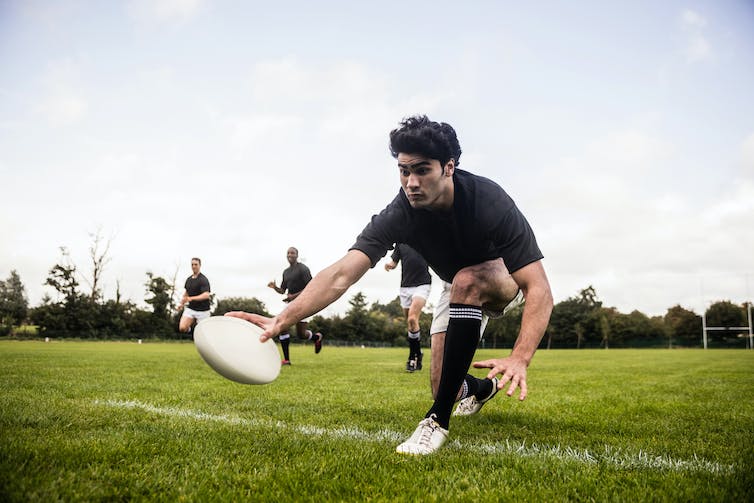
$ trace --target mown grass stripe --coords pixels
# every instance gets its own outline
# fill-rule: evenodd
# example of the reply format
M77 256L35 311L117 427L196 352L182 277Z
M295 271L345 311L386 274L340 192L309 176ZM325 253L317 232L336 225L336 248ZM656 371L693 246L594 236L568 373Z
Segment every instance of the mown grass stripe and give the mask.
M621 469L645 469L682 472L702 472L714 474L731 474L735 467L714 462L695 456L689 460L675 459L668 456L653 454L643 451L634 454L606 445L602 454L576 448L522 443L506 439L505 441L491 444L475 444L453 440L446 446L449 448L476 451L485 454L510 454L526 457L544 457L586 464L605 464ZM257 428L282 427L306 436L328 436L334 438L362 440L373 442L401 442L407 434L384 429L376 432L368 432L352 427L345 427L330 429L306 425L298 425L292 426L280 421L241 418L227 415L219 415L196 411L171 407L160 407L133 400L94 400L95 404L116 408L137 409L168 417L177 417Z

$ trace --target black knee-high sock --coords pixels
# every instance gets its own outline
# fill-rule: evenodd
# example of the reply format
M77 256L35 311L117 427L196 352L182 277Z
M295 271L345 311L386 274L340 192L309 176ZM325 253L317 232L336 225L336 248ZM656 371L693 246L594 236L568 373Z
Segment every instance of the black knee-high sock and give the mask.
M417 357L421 353L420 332L413 334L409 331L407 338L410 350L409 353L409 359L413 359Z
M487 398L492 392L492 388L493 384L491 380L486 378L482 379L477 378L469 374L464 377L461 392L459 399L463 399L473 395L480 400Z
M445 338L443 362L439 386L434 404L425 417L434 414L438 423L444 428L448 428L452 408L456 400L457 394L463 382L476 350L478 343L482 317L481 307L462 304L450 303L449 322Z
M284 338L280 338L280 343L283 351L284 359L286 360L290 360L289 354L290 336Z

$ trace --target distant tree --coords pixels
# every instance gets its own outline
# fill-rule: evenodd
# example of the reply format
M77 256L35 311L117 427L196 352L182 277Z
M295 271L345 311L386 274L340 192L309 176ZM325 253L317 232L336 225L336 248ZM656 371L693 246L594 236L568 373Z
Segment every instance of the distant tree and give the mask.
M556 304L553 309L547 336L553 339L547 343L555 342L560 346L567 346L580 348L590 341L597 345L602 341L602 335L599 323L599 315L602 302L598 300L595 289L591 286L580 291L578 296L569 298Z
M377 325L369 315L366 298L362 292L358 292L349 301L350 307L342 321L340 328L341 335L346 340L379 340L379 335L376 329Z
M9 328L20 325L27 317L28 313L28 299L26 295L25 288L16 270L12 270L7 280L0 282L0 324Z
M655 317L651 318L637 310L635 310L628 314L620 313L614 310L610 318L610 335L615 347L642 347L662 345L666 336L662 317Z
M599 315L599 325L600 331L602 335L602 340L601 345L603 345L605 349L609 349L609 344L611 333L611 329L608 316L605 309L601 309Z
M53 336L67 336L90 337L95 336L96 314L90 306L86 296L79 292L79 283L76 277L77 268L71 260L68 251L65 247L61 247L61 261L50 269L45 285L52 287L57 293L58 300L55 301L46 295L42 305L35 309L32 321L39 326L42 333L46 332Z
M62 258L61 263L55 264L49 272L48 278L46 280L45 284L55 289L59 296L65 304L73 304L80 295L78 289L79 283L76 277L76 267L70 259L70 255L66 247L60 247Z
M147 272L148 281L145 284L148 296L145 298L145 302L152 306L153 314L158 317L166 319L170 319L170 314L173 307L173 298L171 294L171 285L163 278L159 276L154 276L152 272Z
M490 319L486 327L484 334L484 343L486 347L490 347L497 348L501 347L512 348L519 333L523 311L523 306L518 306L499 318Z
M664 317L664 323L668 339L668 346L672 348L673 344L684 346L699 346L702 336L702 324L701 317L692 311L677 305L668 309Z
M371 312L380 312L392 318L400 319L404 318L404 311L400 303L400 298L401 297L397 296L386 304L382 304L378 302L373 303L370 309Z
M64 335L65 323L65 315L62 303L54 302L49 294L45 294L40 304L30 310L29 315L30 321L35 325L37 325L40 335Z
M271 316L263 302L256 298L229 297L231 298L219 299L213 313L214 316L219 316L232 311L243 311L258 314L265 316Z
M90 287L90 293L89 297L92 303L96 303L102 299L101 282L104 269L111 259L108 255L111 243L111 238L104 242L101 232L101 228L98 228L96 232L89 234L93 241L90 247L89 251L92 267L92 271L91 280L86 279Z
M171 317L171 314L175 306L172 294L172 286L162 277L153 275L151 272L147 272L148 281L145 284L147 296L144 301L152 306L152 312L147 319L142 316L137 314L138 319L137 324L142 332L151 336L160 337L179 337L180 335L177 331L177 325Z
M728 327L739 327L747 325L747 315L743 307L726 300L727 301L718 301L710 305L706 312L706 320L707 326Z
M748 320L745 306L740 306L735 304L728 300L714 302L706 311L706 327L723 327L728 330L711 330L707 332L707 338L708 342L728 344L734 343L739 337L748 333L748 330L735 330L734 327L743 327L748 325Z

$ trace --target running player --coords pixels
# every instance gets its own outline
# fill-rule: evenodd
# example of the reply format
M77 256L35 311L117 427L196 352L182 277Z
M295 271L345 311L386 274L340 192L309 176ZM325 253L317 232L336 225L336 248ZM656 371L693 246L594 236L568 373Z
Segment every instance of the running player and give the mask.
M407 338L409 345L409 355L406 367L407 373L422 369L423 354L421 350L421 335L419 322L421 313L429 296L431 288L431 278L426 260L408 245L397 243L389 261L384 266L386 271L394 270L401 261L401 280L399 294L400 302L405 314L407 323Z
M289 263L289 267L284 270L282 276L282 281L280 287L277 286L274 280L268 283L268 286L280 294L284 294L287 296L282 300L287 303L296 298L311 280L312 278L309 268L298 261L298 250L294 247L290 247L287 251L287 259ZM308 328L308 320L303 319L296 322L296 332L299 338L309 340L313 340L315 345L315 353L321 352L323 335L318 332L314 335ZM279 338L284 356L282 361L282 365L291 365L289 349L290 339L290 327L287 327L280 333Z
M192 275L187 278L184 285L185 289L178 307L178 311L183 310L179 323L179 331L186 333L190 332L194 324L210 316L210 284L208 278L201 272L201 260L195 256L191 261Z

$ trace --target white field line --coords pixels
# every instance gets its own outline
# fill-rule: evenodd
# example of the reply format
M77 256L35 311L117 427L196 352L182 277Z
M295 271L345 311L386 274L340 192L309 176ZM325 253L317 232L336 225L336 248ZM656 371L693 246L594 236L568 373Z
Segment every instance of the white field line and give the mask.
M731 474L735 468L731 465L724 465L695 456L689 460L676 459L662 455L657 455L642 451L631 453L608 446L601 452L592 452L584 449L523 443L506 439L502 442L483 444L454 440L448 443L447 447L454 449L474 451L485 454L511 454L523 457L543 457L586 464L604 464L623 469L649 469L682 472L702 472L714 474ZM116 408L137 409L163 416L183 418L255 428L286 427L286 431L293 431L303 435L320 437L325 436L340 439L365 440L371 442L384 442L399 443L407 437L408 433L401 433L385 429L374 432L367 432L353 427L324 428L305 425L290 425L281 421L262 419L249 419L226 415L216 415L192 410L169 407L160 407L137 401L111 400L94 400L95 404Z

